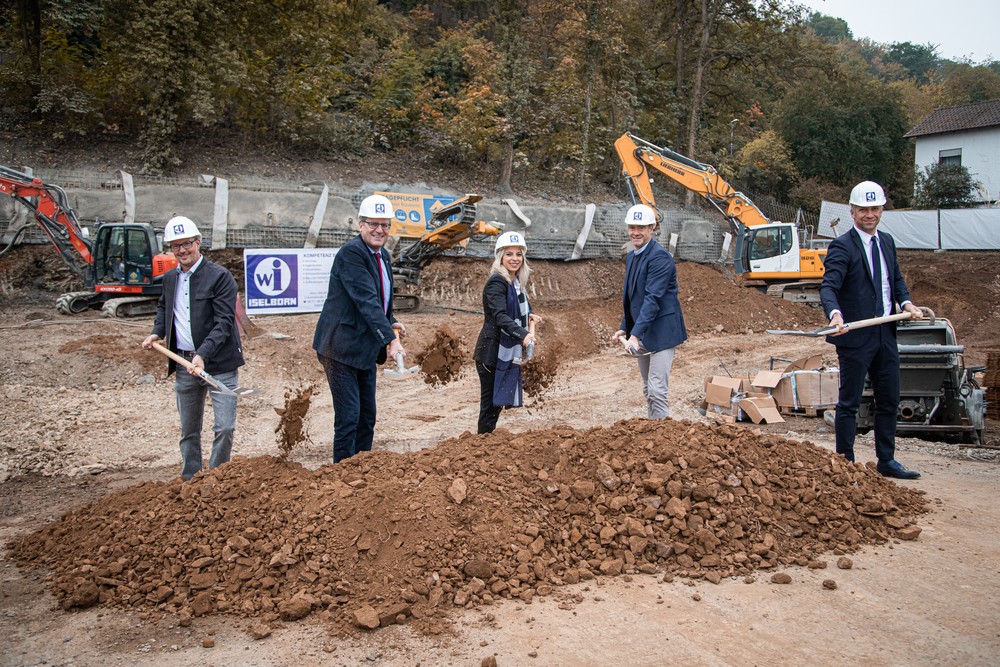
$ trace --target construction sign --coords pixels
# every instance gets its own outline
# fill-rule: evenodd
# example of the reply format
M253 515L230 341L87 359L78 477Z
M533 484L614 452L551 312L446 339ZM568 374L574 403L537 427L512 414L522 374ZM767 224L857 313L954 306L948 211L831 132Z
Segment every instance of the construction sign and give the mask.
M393 205L395 215L390 232L390 235L407 238L420 238L432 229L430 223L433 213L456 200L454 196L442 196L402 193L382 192L375 192L387 197Z

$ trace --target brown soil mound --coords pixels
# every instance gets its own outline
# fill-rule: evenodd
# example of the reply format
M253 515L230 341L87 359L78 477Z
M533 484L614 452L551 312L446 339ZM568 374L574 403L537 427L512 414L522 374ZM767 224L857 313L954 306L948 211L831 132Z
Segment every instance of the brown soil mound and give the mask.
M272 457L242 459L196 476L192 482L144 483L110 495L8 545L22 566L52 570L51 586L65 608L100 603L177 612L182 617L222 612L273 622L298 619L314 611L336 626L376 627L416 619L419 627L432 633L442 628L450 608L476 606L502 597L525 600L551 593L554 586L602 575L658 571L712 581L792 564L808 565L827 552L842 553L893 538L912 539L920 532L910 521L927 506L921 494L885 481L870 469L849 463L822 448L734 427L636 419L586 431L562 428L515 434L502 430L483 436L466 435L416 453L369 452L313 471Z
M297 445L309 441L309 436L305 426L304 421L311 403L312 396L316 388L314 385L285 390L285 402L282 408L275 408L275 412L279 415L279 423L275 430L281 458L287 458Z

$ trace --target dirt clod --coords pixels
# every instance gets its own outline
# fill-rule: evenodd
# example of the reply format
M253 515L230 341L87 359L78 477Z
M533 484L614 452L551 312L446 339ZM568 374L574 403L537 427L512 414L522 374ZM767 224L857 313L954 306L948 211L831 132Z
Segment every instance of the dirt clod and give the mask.
M275 408L275 412L280 416L279 423L275 430L280 454L283 459L288 457L296 445L309 441L309 436L304 424L304 420L310 406L312 394L315 390L314 384L296 389L287 389L284 396L285 400L284 408Z
M420 367L425 383L437 386L446 384L457 378L468 355L462 348L460 341L448 325L442 325L435 333L431 342L416 358L416 362Z

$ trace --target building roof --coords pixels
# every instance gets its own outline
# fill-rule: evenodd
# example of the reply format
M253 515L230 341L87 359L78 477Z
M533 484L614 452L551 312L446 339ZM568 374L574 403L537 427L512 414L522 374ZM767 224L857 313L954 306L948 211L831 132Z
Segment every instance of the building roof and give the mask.
M1000 126L1000 99L965 105L936 109L927 116L911 130L904 137L912 137Z

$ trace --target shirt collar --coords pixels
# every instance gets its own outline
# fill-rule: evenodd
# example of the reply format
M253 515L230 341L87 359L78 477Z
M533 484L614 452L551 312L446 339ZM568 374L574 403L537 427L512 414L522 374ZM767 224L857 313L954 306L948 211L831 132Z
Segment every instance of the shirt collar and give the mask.
M644 251L645 251L652 241L652 239L645 244L639 248L634 250L634 255L638 255Z
M874 234L870 234L862 230L855 226L855 229L866 246L870 244L871 240L874 236Z

